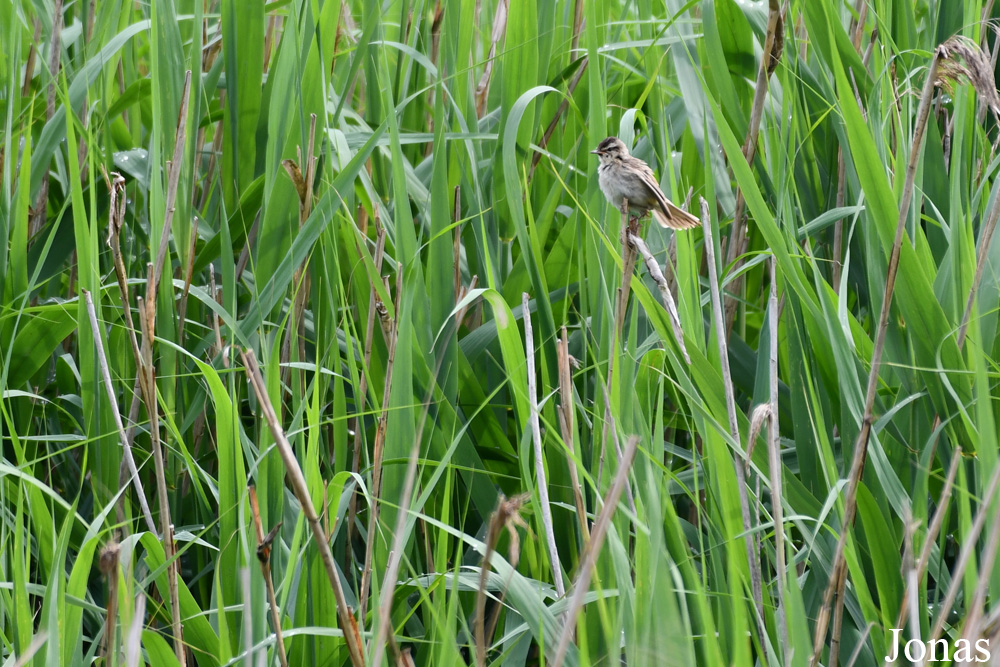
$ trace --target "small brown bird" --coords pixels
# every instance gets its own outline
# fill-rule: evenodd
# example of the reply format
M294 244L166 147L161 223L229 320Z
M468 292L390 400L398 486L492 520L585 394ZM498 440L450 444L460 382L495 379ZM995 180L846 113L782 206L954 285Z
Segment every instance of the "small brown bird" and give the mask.
M670 202L660 188L649 166L643 161L630 155L626 145L616 137L608 137L600 143L597 149L591 152L599 156L600 164L598 170L600 188L609 201L620 210L624 199L628 199L629 215L636 219L640 218L648 211L652 211L653 218L662 226L678 230L694 228L701 224L699 219Z

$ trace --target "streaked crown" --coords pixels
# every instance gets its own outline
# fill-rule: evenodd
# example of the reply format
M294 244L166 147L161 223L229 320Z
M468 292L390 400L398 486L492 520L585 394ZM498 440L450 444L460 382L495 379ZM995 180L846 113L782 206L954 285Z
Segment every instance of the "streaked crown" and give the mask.
M621 153L627 155L628 151L624 143L619 138L612 136L605 139L600 143L597 149L597 153L607 153L612 154Z

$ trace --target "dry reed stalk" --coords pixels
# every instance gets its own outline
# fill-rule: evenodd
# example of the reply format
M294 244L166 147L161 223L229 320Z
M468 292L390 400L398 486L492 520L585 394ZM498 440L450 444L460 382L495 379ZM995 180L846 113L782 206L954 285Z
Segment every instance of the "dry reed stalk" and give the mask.
M318 551L334 595L339 622L353 667L363 667L365 663L363 647L356 623L347 603L330 547L328 537L312 502L306 481L291 446L277 417L266 390L266 385L262 376L253 350L243 350L241 354L249 381L254 391L264 418L267 423L286 469L287 478L311 529Z
M258 545L256 553L266 585L268 595L271 618L276 638L276 646L281 667L289 667L284 643L280 616L274 588L270 565L270 556L273 542L282 524L280 520L265 536L263 529L255 486L250 485L248 491Z
M111 541L102 549L98 565L102 573L107 578L108 586L105 632L101 642L101 654L104 659L104 664L109 664L110 656L115 649L114 638L118 614L118 589L120 545L115 541Z
M492 24L491 45L488 53L484 70L475 90L477 117L481 119L484 115L486 103L488 98L493 68L499 41L505 36L510 0L500 0L497 4L496 11ZM477 2L475 15L478 19L479 12L479 2Z
M567 330L563 325L561 338L557 343L557 356L561 403L558 407L558 413L562 435L567 451L566 455L570 478L572 484L577 517L579 522L581 533L585 541L589 541L590 533L582 490L575 461L573 389L571 378L570 361Z
M583 606L595 565L606 535L612 517L616 510L638 448L638 436L631 436L626 444L623 456L599 515L595 522L590 541L586 545L579 565L576 579L573 583L562 630L551 665L561 667L568 651L569 645L575 632L576 621Z
M664 307L668 314L675 339L686 362L691 363L684 341L684 335L676 305L668 283L661 270L658 263L643 240L638 234L629 234L629 244L634 247L643 258L649 274L656 284L660 292Z
M756 153L757 143L770 77L780 60L784 42L782 13L777 0L769 0L769 15L766 35L756 82L747 135L745 139L742 152L748 164L752 167ZM732 234L729 239L727 263L732 264L737 277L732 281L731 290L735 296L725 302L725 332L727 339L733 325L739 296L746 278L740 270L743 263L741 257L746 251L748 240L746 223L744 219L745 201L742 189L738 187L737 192Z
M150 422L150 433L157 486L161 532L164 548L171 611L172 629L175 652L181 667L186 666L186 660L181 619L177 578L178 563L175 558L175 553L166 478L166 462L161 443L155 369L153 355L156 309L154 270L152 264L148 264L147 295L148 301L144 302L141 297L137 297L142 341L140 360L137 371L143 379L139 384Z
M98 363L106 390L113 417L123 450L124 464L129 471L132 484L135 488L139 504L148 529L152 533L156 534L156 527L151 514L133 455L130 443L125 432L112 383L93 301L90 292L83 290L82 294L84 298L89 317L98 359Z
M373 282L370 289L364 348L363 366L361 370L356 401L357 415L353 420L354 430L351 472L357 474L360 469L360 457L362 446L362 434L364 423L364 412L368 389L368 375L370 366L374 332L374 325L376 313L377 292ZM381 275L386 237L385 229L381 223L377 205L374 208L374 218L376 238L374 261L377 275ZM353 544L357 506L357 494L352 494L348 510L348 545ZM348 552L353 553L349 547Z
M779 306L777 296L777 270L776 259L773 255L770 259L770 272L771 282L768 306L769 316L769 389L770 407L768 445L772 507L772 517L774 522L778 600L776 617L786 667L790 664L790 643L784 606L786 566L783 509L782 463L779 442L778 381L778 330Z
M371 493L372 499L369 514L368 530L364 566L362 572L361 592L359 598L360 618L364 619L366 615L368 594L370 586L372 570L372 561L375 542L375 534L378 522L383 457L396 349L398 340L399 315L402 298L403 264L397 263L397 270L395 318L389 324L390 331L386 369L383 391L383 402L373 445L373 468Z
M629 235L634 232L638 233L638 224L633 225L628 213L629 207L627 198L622 198L620 240L622 248L622 260L623 268L621 285L617 289L614 316L614 331L609 352L607 377L605 383L607 393L605 404L601 441L601 450L598 468L597 485L601 486L607 443L608 428L613 418L611 411L611 389L618 344L620 344L626 311L630 294L630 288L637 255L635 248L629 242ZM622 453L617 440L617 433L613 433L617 457L620 461Z
M896 231L888 265L888 271L866 391L865 409L860 432L855 443L844 502L845 506L841 532L833 559L833 570L824 595L820 614L815 627L813 655L810 660L810 667L817 666L830 621L830 611L836 595L836 602L828 663L835 666L839 657L839 632L841 627L843 608L843 593L846 580L846 542L857 510L857 491L865 465L869 438L873 422L873 409L885 339L904 233L914 189L914 180L930 111L938 64L942 52L939 46L932 59L922 94L900 202Z
M714 249L710 214L707 201L701 197L702 224L704 235L704 243L709 275L709 282L713 317L720 360L721 371L726 400L730 435L738 451L741 445L729 359L725 322L723 318L722 307ZM753 536L748 495L744 468L739 461L734 461L740 500L742 521L745 533L745 541L753 595L759 624L763 624L763 598L760 565L758 553ZM766 629L762 628L762 636L766 636ZM744 460L749 460L749 451Z

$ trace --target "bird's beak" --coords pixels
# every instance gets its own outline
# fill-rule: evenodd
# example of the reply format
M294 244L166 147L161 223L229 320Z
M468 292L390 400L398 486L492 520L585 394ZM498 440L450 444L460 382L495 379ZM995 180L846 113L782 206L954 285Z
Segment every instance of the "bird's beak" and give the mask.
M601 151L596 149L589 152L592 154L600 155L601 153Z

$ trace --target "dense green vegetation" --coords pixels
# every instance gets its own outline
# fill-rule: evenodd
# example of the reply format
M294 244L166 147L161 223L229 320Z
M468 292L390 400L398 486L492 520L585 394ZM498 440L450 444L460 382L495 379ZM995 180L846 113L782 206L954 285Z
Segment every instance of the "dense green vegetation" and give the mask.
M991 241L1000 211L994 2L778 0L385 0L0 0L0 657L5 665L738 665L878 665L893 648L893 627L925 642L988 639L1000 653L998 464L1000 241ZM635 244L599 189L592 147L616 134L654 167L667 194L704 218L705 227L675 234L644 222Z

